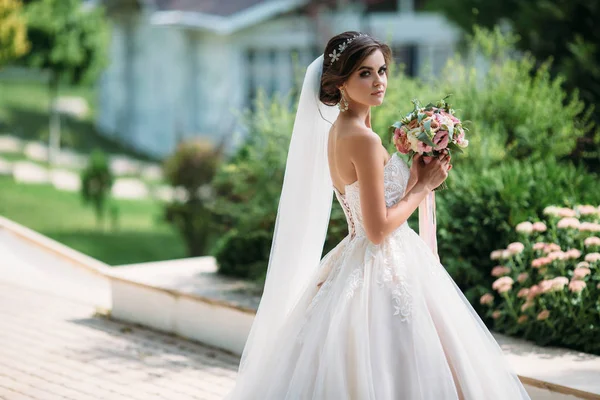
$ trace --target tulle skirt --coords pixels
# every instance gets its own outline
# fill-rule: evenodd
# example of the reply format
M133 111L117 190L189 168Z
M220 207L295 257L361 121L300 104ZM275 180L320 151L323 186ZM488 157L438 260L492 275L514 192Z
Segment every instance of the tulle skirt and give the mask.
M396 400L445 400L456 399L479 400L508 400L529 399L528 394L505 360L497 343L462 293L424 242L408 225L404 224L377 246L363 236L347 237L323 258L318 275L288 317L276 343L265 357L258 379L243 388L237 387L226 399L295 400Z

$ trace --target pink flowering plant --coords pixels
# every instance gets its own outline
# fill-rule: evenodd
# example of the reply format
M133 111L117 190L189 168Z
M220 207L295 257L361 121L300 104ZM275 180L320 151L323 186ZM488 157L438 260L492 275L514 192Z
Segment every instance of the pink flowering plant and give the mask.
M389 128L393 138L393 142L398 152L408 155L410 159L417 153L423 155L426 162L432 157L439 157L444 154L454 151L461 152L469 145L464 132L469 130L464 127L460 119L455 116L455 111L446 100L449 96L447 96L436 104L430 103L423 107L417 99L411 100L415 108L403 118L395 123ZM446 188L445 181L438 189Z
M490 290L480 297L479 303L487 307L487 316L493 318L495 330L533 340L540 344L560 345L600 355L600 255L600 206L579 205L572 208L549 206L544 209L545 221L523 221L514 227L520 240L509 244L507 248L491 251L490 258L498 263L489 273L496 278Z

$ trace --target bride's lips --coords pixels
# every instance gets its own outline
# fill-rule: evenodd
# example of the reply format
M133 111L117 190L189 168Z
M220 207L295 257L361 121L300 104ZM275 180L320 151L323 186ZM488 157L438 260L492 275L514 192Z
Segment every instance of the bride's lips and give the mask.
M386 92L384 90L381 90L374 92L370 95L379 96L384 96L382 95Z

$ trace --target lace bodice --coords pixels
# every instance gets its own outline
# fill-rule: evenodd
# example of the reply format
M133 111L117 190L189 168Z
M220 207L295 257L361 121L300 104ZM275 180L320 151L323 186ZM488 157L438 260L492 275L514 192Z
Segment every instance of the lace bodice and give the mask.
M408 165L395 152L390 158L384 167L384 186L386 207L390 207L397 203L404 195L409 178L410 172ZM344 211L347 220L349 232L351 237L362 236L366 236L363 220L359 191L359 182L357 181L345 187L345 194L341 194L338 190L334 189L337 198Z

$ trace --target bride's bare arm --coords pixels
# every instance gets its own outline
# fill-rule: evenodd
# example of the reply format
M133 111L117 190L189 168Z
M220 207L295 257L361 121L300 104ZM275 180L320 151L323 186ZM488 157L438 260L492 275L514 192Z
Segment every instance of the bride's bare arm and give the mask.
M380 138L371 132L364 133L354 138L351 152L354 165L358 176L361 205L364 225L368 239L375 244L381 243L384 238L404 223L417 208L426 195L443 181L447 175L445 164L435 159L427 166L423 168L423 172L401 200L392 207L387 208L385 202L383 177L384 163L382 159Z

